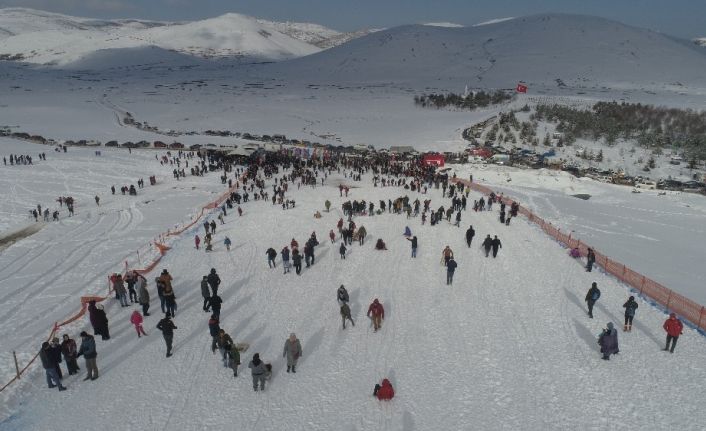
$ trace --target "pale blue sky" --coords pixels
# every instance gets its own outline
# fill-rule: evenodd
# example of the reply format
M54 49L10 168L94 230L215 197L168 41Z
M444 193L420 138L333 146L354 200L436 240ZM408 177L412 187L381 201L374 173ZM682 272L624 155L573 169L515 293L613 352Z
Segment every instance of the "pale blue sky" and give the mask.
M588 14L614 19L629 24L687 38L706 36L706 1L702 0L350 0L261 0L257 1L231 0L0 0L0 7L11 6L29 7L74 15L101 18L140 18L158 20L192 20L213 17L228 12L236 12L272 20L314 22L344 31L375 27L389 27L402 24L445 21L468 25L495 18L553 12Z

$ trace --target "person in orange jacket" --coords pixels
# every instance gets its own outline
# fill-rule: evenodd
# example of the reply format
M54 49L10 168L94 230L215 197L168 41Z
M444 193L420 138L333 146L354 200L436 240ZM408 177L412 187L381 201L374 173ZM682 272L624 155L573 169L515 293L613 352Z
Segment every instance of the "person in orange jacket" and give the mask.
M389 380L384 378L381 385L376 384L374 391L374 395L380 400L391 400L394 396L394 390Z
M679 336L683 333L683 325L681 321L677 318L675 313L671 313L669 318L664 322L663 327L667 333L666 340L666 347L662 350L666 351L668 350L673 354ZM670 346L670 341L671 343L671 349Z

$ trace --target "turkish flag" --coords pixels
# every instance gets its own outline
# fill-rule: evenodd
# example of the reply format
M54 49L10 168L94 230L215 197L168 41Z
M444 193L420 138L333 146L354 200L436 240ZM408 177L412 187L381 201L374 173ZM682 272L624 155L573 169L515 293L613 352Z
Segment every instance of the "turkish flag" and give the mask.
M517 92L520 93L526 93L528 88L526 85L522 83L518 83L516 89Z

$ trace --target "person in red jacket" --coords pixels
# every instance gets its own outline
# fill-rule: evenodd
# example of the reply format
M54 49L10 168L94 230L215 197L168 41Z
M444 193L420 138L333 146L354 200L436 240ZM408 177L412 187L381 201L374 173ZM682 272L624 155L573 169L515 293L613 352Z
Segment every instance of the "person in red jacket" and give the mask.
M374 328L374 330L376 333L379 328L380 330L382 320L384 320L384 309L382 305L376 297L370 306L367 315L369 318L372 317Z
M669 318L665 322L663 326L664 330L667 332L666 341L666 347L662 350L666 351L668 350L673 354L677 341L683 330L683 325L681 321L677 318L675 313L671 313ZM670 340L672 344L670 349Z
M374 395L380 400L391 400L394 396L394 390L389 380L384 378L381 385L376 384L374 391Z
M131 316L130 321L134 326L136 330L138 337L138 339L142 335L147 335L144 330L143 326L142 325L143 321L143 317L138 310L134 310Z

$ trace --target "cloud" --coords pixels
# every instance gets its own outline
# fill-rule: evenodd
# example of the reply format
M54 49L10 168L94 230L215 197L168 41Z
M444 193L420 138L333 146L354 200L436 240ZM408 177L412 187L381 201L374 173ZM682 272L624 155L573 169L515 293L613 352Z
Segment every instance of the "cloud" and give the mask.
M80 11L105 12L122 12L136 10L135 6L122 0L0 0L0 7L23 7L65 13Z

